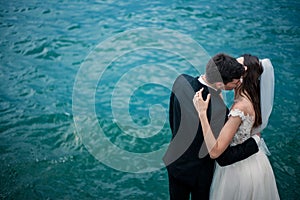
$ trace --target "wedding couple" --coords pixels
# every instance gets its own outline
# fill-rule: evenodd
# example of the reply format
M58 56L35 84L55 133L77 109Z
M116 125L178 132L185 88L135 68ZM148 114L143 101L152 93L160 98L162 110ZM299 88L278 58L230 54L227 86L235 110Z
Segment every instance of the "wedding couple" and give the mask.
M230 200L235 199L239 200L244 199L268 199L272 200L279 199L276 183L272 168L262 146L263 141L260 137L260 131L266 127L273 103L274 77L272 65L268 59L260 60L255 56L246 54L237 59L222 53L214 56L207 64L205 74L195 78L184 74L179 76L174 83L170 99L169 118L172 135L172 140L163 159L167 167L169 182L170 200L189 200L191 195L191 200L210 199L223 199ZM229 112L222 98L221 90L231 90L235 90L235 100Z

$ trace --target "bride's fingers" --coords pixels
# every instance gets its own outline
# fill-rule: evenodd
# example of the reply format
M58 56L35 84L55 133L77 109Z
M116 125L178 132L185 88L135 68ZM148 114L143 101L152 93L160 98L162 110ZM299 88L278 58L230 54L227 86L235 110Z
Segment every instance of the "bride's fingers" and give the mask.
M197 100L197 94L195 94L193 98L193 99L194 105Z
M199 92L200 94L199 95L201 99L202 100L203 100L202 95L202 91L203 93L204 88L201 88Z
M198 92L201 97L202 97L202 92L204 88L201 88Z
M209 101L211 96L212 95L208 94L206 99L205 102L208 103L209 103Z
M203 100L202 96L202 92L204 88L201 88L197 93L196 91L195 98L196 96L199 100Z

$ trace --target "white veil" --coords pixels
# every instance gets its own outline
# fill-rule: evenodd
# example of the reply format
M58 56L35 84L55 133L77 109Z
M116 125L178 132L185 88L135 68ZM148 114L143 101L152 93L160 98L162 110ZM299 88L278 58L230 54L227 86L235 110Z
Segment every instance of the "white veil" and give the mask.
M271 61L268 59L264 59L260 60L261 63L263 68L263 72L260 78L260 103L262 120L262 124L258 127L252 130L252 134L259 133L267 126L268 122L268 120L272 111L273 106L274 94L275 85L274 70ZM259 147L263 152L264 150L265 154L270 155L270 153L263 139L264 138L261 138Z
M268 59L264 59L260 60L261 63L263 68L263 72L260 78L260 105L261 109L262 123L259 127L255 128L252 132L254 133L258 133L262 131L267 125L268 124L268 120L272 111L273 106L274 94L275 85L274 70L271 61Z

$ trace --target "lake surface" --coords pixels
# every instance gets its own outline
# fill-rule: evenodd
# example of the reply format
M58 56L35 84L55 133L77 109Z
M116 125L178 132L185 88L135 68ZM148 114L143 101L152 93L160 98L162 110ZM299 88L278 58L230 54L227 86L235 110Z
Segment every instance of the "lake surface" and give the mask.
M0 156L0 199L165 199L169 199L167 174L161 159L171 137L168 121L168 109L170 89L177 73L186 73L196 76L203 72L205 64L210 56L222 51L236 57L244 53L250 53L261 58L269 58L274 66L276 83L274 105L268 126L262 133L271 153L269 157L276 179L281 199L297 199L300 194L300 136L299 109L300 43L300 3L296 1L228 1L205 0L201 1L115 1L111 0L95 1L23 1L11 0L0 3Z

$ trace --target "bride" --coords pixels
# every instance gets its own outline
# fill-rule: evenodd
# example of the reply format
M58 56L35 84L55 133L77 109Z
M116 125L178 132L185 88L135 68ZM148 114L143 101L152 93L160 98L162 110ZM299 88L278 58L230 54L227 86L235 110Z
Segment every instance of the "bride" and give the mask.
M265 59L263 65L256 56L246 54L237 59L241 64L245 66L246 72L241 80L241 84L235 89L235 101L230 111L228 120L224 126L216 139L209 124L206 113L210 97L209 93L205 101L202 97L202 89L195 94L193 101L201 122L205 141L211 158L216 158L222 154L228 145L236 145L241 143L256 133L260 132L266 125L272 109L274 84L273 69L269 60ZM270 200L274 200L279 199L279 196L273 171L269 161L261 146L259 152L246 159L228 166L222 167L217 164L215 170L210 192L210 199L234 199L238 200L245 199L251 199L255 200L259 199Z

